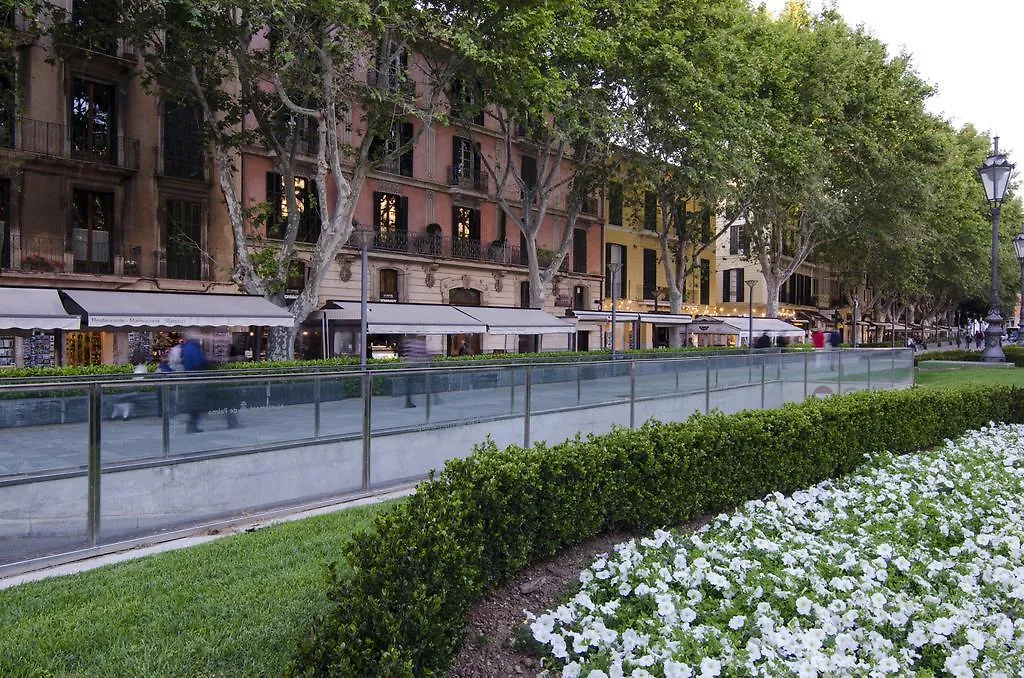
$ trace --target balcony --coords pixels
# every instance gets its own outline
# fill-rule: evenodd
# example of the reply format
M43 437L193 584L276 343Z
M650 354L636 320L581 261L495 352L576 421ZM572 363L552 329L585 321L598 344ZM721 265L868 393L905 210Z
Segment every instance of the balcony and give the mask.
M472 170L462 166L449 166L447 176L449 186L482 193L487 193L488 189L488 182L487 177L483 175L477 170Z
M104 134L78 135L73 139L71 129L66 125L23 118L18 118L12 134L3 135L4 128L0 127L0 145L20 151L55 158L85 161L130 170L138 170L139 152L139 140L127 137Z

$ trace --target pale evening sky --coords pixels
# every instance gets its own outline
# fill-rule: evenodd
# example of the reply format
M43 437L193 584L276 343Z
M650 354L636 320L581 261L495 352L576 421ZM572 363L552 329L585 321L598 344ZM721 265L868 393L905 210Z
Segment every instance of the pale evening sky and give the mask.
M929 111L951 120L958 127L971 122L978 130L1000 136L1000 151L1007 151L1020 170L1024 165L1024 83L1020 75L1017 39L1024 37L1024 0L835 0L835 6L850 25L865 25L871 34L888 45L891 55L904 51L911 55L915 71L938 90L927 105ZM763 4L776 15L785 5L785 0L764 0ZM824 0L808 0L812 11L821 10ZM761 0L751 0L752 6L762 4Z

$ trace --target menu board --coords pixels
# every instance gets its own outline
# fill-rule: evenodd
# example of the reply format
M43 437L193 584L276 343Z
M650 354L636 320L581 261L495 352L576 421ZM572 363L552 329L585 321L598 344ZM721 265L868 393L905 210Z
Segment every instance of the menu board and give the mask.
M54 335L50 334L33 334L25 342L27 346L23 360L24 367L55 367Z

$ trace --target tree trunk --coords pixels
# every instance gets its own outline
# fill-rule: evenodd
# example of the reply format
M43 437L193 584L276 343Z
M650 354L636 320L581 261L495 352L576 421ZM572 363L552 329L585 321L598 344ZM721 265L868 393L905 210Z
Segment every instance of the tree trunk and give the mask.
M293 358L293 353L294 339L296 335L296 329L293 325L292 327L274 327L270 329L268 345L268 358L273 361L290 360Z

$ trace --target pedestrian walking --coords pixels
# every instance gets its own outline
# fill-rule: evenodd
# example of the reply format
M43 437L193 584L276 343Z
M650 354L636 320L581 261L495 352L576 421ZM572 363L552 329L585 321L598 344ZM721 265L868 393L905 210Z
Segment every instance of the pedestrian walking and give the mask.
M199 433L203 431L199 427L202 416L207 411L205 385L201 384L195 384L188 387L186 402L184 408L189 417L185 433ZM205 370L207 366L206 356L197 336L189 335L181 345L181 363L184 371L193 372Z
M984 340L984 333L979 329L975 334L974 339L975 337L975 344L977 350L981 350Z

